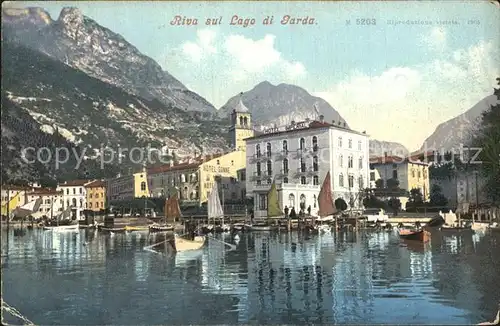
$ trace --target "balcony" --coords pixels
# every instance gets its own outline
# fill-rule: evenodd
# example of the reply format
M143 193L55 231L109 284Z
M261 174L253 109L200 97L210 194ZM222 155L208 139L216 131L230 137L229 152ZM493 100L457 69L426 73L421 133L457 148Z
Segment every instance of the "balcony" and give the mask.
M261 173L257 172L253 172L255 173L251 176L251 181L254 181L261 180L265 177L264 173L260 172Z
M295 156L297 158L305 157L309 157L311 155L311 151L305 147L301 149L299 149L297 150Z
M270 158L266 156L268 155L256 154L255 154L250 157L250 163L254 163L266 161Z
M283 150L281 151L276 153L276 159L283 159L288 157L289 153L289 151L287 150Z

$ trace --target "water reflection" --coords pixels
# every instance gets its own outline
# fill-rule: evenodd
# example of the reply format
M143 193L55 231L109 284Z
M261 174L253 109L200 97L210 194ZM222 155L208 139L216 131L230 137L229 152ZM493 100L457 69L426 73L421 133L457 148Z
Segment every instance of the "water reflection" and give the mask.
M211 239L202 252L169 254L166 245L156 246L154 252L143 250L146 246L166 240L162 233L135 232L111 235L89 230L62 232L26 230L22 233L10 230L2 233L2 262L5 299L39 324L168 324L241 323L401 323L405 324L472 323L491 318L499 298L497 287L500 282L499 263L495 255L500 248L498 234L460 234L452 237L433 231L431 243L424 244L401 240L392 232L344 232L308 237L297 234L255 233L242 236L235 250L230 250L219 241Z

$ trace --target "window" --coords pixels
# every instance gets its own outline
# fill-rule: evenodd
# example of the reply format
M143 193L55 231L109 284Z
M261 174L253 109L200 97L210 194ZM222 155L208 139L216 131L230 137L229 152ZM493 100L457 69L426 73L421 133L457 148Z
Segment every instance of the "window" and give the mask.
M306 185L307 183L306 177L305 176L301 176L301 183L302 185Z
M244 169L241 173L240 179L242 180L240 181L245 181L246 179L246 172Z
M261 157L261 155L260 144L257 144L256 147L256 155L257 157Z
M338 147L341 148L342 146L342 137L339 137L338 140Z
M375 181L375 172L370 172L370 181Z
M301 158L300 161L300 171L302 172L306 172L306 166L305 162L303 158Z
M288 145L287 140L283 140L283 151L285 154L288 153Z
M313 185L319 185L319 178L318 176L314 176L313 179Z
M272 180L270 179L268 179L267 182L268 185L271 185L272 184Z
M89 208L92 208L92 203L87 204L89 205Z
M412 168L411 173L411 174L414 179L415 175L415 170L413 169Z
M313 150L314 152L318 151L318 140L316 136L313 136L312 141Z
M339 186L342 187L344 186L344 181L343 174L340 174L339 177Z
M218 159L216 162L217 165L220 165L220 161Z
M423 178L427 178L427 172L425 168L424 167L423 174Z
M141 182L141 191L146 191L146 182L142 181L144 182Z
M74 187L73 189L73 193L75 196L76 192L76 189Z
M261 163L259 162L257 162L256 165L257 176L260 176L261 174Z
M273 161L269 160L267 162L267 173L268 175L272 175L272 162Z
M313 171L317 172L319 169L318 162L318 158L319 157L315 156L313 158Z
M351 150L352 146L352 139L349 139L348 142L348 146Z
M104 202L101 202L101 208L104 208Z
M348 158L348 168L353 168L353 158L354 157L350 156Z
M421 176L421 172L419 169L418 174L418 178L422 177Z
M92 199L93 198L93 194L90 194L89 197L90 198Z
M393 170L393 179L398 179L398 175L397 170Z
M339 166L342 167L343 167L343 155L340 155L339 158Z
M306 209L306 196L303 194L301 194L300 197L300 208L302 209Z
M283 159L283 173L286 174L287 174L289 170L288 165L288 159L284 158L286 159Z
M363 178L361 175L358 180L360 190L361 189L365 188L364 187L364 183Z
M259 194L259 210L267 210L267 195L265 194Z
M80 201L80 207L83 207L83 200L81 197L79 203Z
M360 157L359 160L359 169L363 169L363 157Z
M354 186L354 176L350 175L348 178L348 184L349 188L353 188Z
M289 206L291 207L295 207L295 196L292 194L290 194L289 197Z
M358 141L358 150L360 150L361 152L362 148L362 142L360 141Z
M286 184L288 183L288 177L284 177L283 179L283 183Z
M80 194L83 194L83 189L81 186L80 188L79 191L80 189Z
M272 153L272 150L271 143L267 143L266 151L267 157L271 157Z
M69 195L69 189L67 189L66 192L67 195Z
M76 198L73 198L72 201L72 207L77 207L77 203Z
M231 160L231 165L234 165L234 160Z
M304 138L300 138L299 145L300 150L304 150L305 148L305 140Z
M315 194L313 197L313 208L316 208L317 206L317 197Z

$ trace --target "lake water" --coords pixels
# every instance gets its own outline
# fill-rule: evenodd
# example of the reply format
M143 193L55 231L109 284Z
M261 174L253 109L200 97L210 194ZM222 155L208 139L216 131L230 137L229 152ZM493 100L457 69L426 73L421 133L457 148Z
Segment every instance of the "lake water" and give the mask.
M500 236L496 234L444 236L438 231L433 233L431 243L426 245L401 242L395 232L348 232L304 238L295 233L283 234L255 233L242 236L234 251L213 240L198 254L167 255L161 245L150 251L144 247L162 240L163 235L138 232L111 235L88 230L59 232L38 230L11 230L2 230L2 298L36 324L94 325L111 324L129 325L148 324L282 324L326 323L353 324L367 323L378 324L470 324L493 319L500 299ZM4 313L5 321L19 325L19 320ZM225 241L234 242L228 236Z

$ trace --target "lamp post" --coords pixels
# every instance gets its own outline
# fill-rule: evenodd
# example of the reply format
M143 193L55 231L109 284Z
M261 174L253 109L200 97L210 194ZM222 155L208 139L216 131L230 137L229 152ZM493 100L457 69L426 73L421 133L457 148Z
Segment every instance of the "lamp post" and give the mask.
M478 205L479 201L478 194L478 175L479 171L475 170L473 172L475 176L475 188L476 206L476 215L478 215L479 208ZM473 216L473 223L474 221L474 214Z

